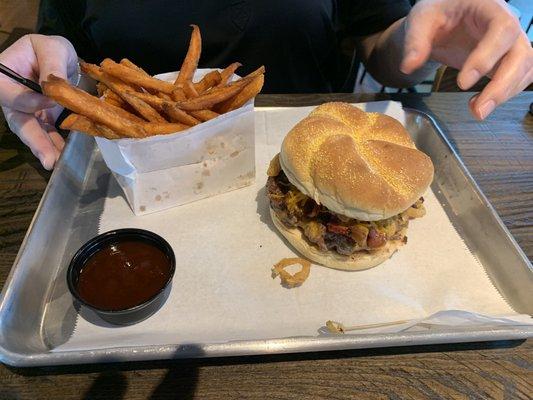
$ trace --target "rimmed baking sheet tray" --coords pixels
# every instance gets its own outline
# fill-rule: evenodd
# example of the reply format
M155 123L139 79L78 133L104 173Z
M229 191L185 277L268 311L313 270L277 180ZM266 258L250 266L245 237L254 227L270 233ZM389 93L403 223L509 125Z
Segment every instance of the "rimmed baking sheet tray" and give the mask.
M308 113L310 107L294 108L256 108L256 155L257 181L254 186L152 215L134 217L99 153L92 138L79 134L73 134L52 177L3 290L0 305L0 361L12 365L25 366L312 351L524 338L532 336L533 330L524 314L533 314L533 267L483 195L433 119L417 110L405 110L405 124L419 148L431 156L437 173L428 198L428 216L412 222L409 228L409 243L381 267L364 272L349 273L313 267L308 281L300 288L287 290L269 277L270 265L293 252L271 228L266 212L268 208L263 188L266 178L263 174L267 164L289 127ZM136 326L116 328L109 326L87 310L75 306L67 290L64 275L71 256L87 240L100 232L119 226L149 227L169 238L178 254L178 268L170 297L158 314ZM435 268L432 277L417 273L419 281L406 279L415 275L418 259L438 260L445 250L434 237L446 227L429 225L444 219L452 226L457 238L449 237L458 254L449 253L449 260L480 267L476 274L448 276L457 269ZM389 326L356 331L343 335L326 334L322 327L327 319L339 320L348 325L394 322ZM386 111L390 103L371 103L374 109ZM250 235L239 235L246 223L251 220ZM435 246L421 249L422 240ZM225 244L220 241L221 231L228 237ZM437 311L445 313L426 319ZM393 282L405 282L401 289ZM422 293L431 287L434 293Z

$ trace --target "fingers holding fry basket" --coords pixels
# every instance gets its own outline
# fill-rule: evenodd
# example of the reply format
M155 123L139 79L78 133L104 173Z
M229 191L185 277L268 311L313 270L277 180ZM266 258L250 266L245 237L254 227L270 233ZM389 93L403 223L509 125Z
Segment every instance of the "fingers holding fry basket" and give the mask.
M235 62L221 70L212 70L196 82L193 81L201 54L201 37L200 30L196 25L192 25L192 32L188 50L179 72L174 82L163 81L152 76L128 59L124 58L118 63L110 59L105 59L98 65L80 62L81 70L97 82L97 97L71 85L66 81L51 75L42 84L44 94L73 112L61 123L61 128L78 131L112 140L123 138L142 138L185 131L189 128L210 120L241 107L260 92L264 82L265 69L263 65L245 77L233 80L234 73L242 64Z

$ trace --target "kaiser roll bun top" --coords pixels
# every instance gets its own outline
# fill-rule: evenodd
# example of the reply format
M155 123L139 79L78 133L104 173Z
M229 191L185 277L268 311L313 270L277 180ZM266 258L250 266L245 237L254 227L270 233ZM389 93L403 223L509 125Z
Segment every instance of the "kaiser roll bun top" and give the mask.
M367 113L348 104L335 102L322 104L295 126L286 136L281 147L280 164L288 178L300 191L334 212L357 219L367 221L386 219L407 209L423 194L433 179L433 164L428 156L416 148L408 133L401 123L393 118L379 113Z

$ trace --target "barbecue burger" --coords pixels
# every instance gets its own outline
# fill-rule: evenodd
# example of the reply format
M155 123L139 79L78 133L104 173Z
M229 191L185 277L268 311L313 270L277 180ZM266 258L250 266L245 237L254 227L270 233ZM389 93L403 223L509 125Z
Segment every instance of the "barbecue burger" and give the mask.
M407 242L406 231L410 219L421 217L425 214L422 196L433 179L433 166L429 157L416 148L407 131L397 120L384 114L364 112L346 103L327 103L318 107L289 132L282 143L281 151L270 163L266 188L270 203L270 213L275 226L284 237L303 255L314 262L333 268L347 270L359 270L374 267L387 259L402 245Z

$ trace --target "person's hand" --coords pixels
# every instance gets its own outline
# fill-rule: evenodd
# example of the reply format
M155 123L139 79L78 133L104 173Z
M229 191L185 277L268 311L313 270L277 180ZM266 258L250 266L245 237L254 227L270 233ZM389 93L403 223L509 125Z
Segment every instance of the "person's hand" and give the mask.
M471 88L482 76L486 75L492 78L480 94L473 97L470 102L470 110L476 118L483 119L497 106L526 88L533 80L533 50L526 35L521 29L517 19L509 11L503 0L423 0L415 5L406 20L405 52L401 67L402 72L410 74L431 59L460 70L457 80L458 86L465 91Z
M50 99L29 89L5 76L0 73L0 103L10 129L28 146L44 167L49 170L53 168L64 146L64 141L54 128L54 122L63 109ZM48 36L32 34L23 37L0 54L0 62L23 76L32 80L42 82L51 74L67 79L77 73L77 55L71 43L65 38L58 36Z

